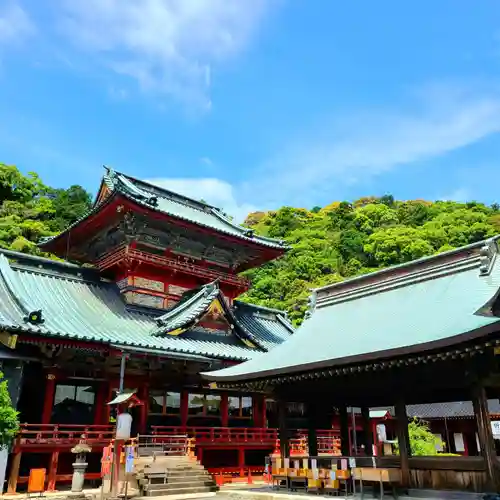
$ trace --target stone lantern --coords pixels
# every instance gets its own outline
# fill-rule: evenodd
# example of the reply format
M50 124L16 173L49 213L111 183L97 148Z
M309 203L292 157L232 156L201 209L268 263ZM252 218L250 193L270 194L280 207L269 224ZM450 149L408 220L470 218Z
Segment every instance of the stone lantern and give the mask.
M75 460L73 464L73 472L71 490L72 493L83 493L84 477L85 471L88 465L86 461L86 455L91 452L91 447L84 442L81 442L71 449L71 451L75 456Z

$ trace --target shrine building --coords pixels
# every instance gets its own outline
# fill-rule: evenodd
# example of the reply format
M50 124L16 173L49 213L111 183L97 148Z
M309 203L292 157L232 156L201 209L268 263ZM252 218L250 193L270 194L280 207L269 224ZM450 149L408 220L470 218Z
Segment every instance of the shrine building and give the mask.
M131 395L139 402L132 410L132 434L163 435L186 433L195 438L197 458L209 469L240 473L253 466L263 470L265 457L275 448L277 436L272 405L260 392L214 389L198 375L203 371L230 366L262 355L293 335L294 330L285 312L256 306L236 300L251 284L238 274L282 256L288 250L284 242L255 235L252 230L235 224L220 209L107 169L92 209L64 232L41 243L42 250L60 257L61 262L0 249L0 355L14 405L20 413L21 430L12 450L8 472L10 493L26 484L31 467L44 467L48 470L47 489L71 478L71 449L83 436L92 447L86 479L99 479L101 452L113 436L116 410L109 404L119 393ZM120 370L125 375L120 387Z
M340 445L343 456L351 456L348 407L359 407L365 433L361 441L366 456L376 449L370 429L370 409L377 408L385 416L384 427L394 425L394 435L390 441L397 442L398 450L389 456L365 457L354 450L355 464L348 466L356 477L394 478L404 488L457 489L479 492L500 492L500 461L497 455L500 422L494 418L499 409L500 383L500 264L498 236L457 249L323 287L314 291L311 297L309 316L289 339L268 352L238 365L202 374L207 380L214 381L220 389L261 392L278 402L280 444L282 457L290 457L290 427L286 417L286 405L291 401L305 405L303 425L308 429L308 450L311 458L319 455L316 429L325 428L330 422L330 415L338 411L340 418ZM434 450L427 457L418 452L413 456L409 433L410 415L427 419L449 453ZM325 469L333 467L330 458ZM286 475L286 470L279 469L280 475ZM394 420L388 418L393 409Z

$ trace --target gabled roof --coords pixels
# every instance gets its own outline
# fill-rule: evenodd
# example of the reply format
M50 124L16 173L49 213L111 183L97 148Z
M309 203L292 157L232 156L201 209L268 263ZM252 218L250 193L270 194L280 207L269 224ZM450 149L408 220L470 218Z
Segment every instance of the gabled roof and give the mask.
M488 333L486 327L500 328L499 318L495 316L492 307L498 296L500 285L500 262L496 238L435 256L319 289L313 293L314 311L290 339L264 355L240 365L204 374L209 379L219 381L253 380L337 366L360 363L450 346Z
M284 241L255 235L252 229L241 226L232 222L230 218L218 208L212 206L204 202L195 200L149 183L107 168L103 181L111 192L118 193L131 199L135 202L173 217L187 221L232 236L257 244L273 248L286 250L287 246Z
M83 268L69 264L7 251L0 250L0 330L37 336L88 341L124 349L159 354L172 353L205 356L209 358L235 360L245 360L262 354L261 350L247 347L236 335L218 335L199 328L189 329L179 336L157 336L158 326L157 320L161 313L144 308L130 307L125 303L116 284L102 279L94 270ZM279 340L274 331L246 330L248 338L253 338L256 345L270 346L269 339ZM283 324L283 338L290 332ZM239 315L235 312L234 321L239 323ZM280 328L281 323L276 319L276 328Z
M185 330L195 327L213 305L218 305L221 309L225 319L231 330L244 344L250 347L258 347L262 350L266 351L281 342L293 332L293 328L288 322L285 314L279 311L267 310L265 315L261 308L240 303L233 309L228 306L216 280L214 282L203 286L189 297L179 303L172 309L156 319L157 329L151 333L155 336L162 336L176 334L183 334ZM268 318L270 312L274 315Z

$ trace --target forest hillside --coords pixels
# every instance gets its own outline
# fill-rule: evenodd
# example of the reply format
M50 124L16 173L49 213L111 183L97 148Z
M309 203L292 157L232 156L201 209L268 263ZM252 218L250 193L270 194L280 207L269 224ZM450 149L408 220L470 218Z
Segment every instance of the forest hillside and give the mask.
M397 201L390 195L380 197L366 197L352 202L336 201L325 207L315 207L311 210L301 208L283 207L276 211L251 213L245 223L258 233L286 240L292 248L283 258L246 273L252 281L252 289L241 298L246 301L274 308L285 309L295 324L302 322L311 288L340 281L344 279L441 252L482 240L500 232L500 206L496 204L490 206L477 202L461 203L449 201L432 202L423 200Z
M294 323L299 325L305 312L310 288L320 286L478 241L500 232L500 206L496 204L489 206L478 202L460 203L448 201L433 202L422 200L397 201L390 195L379 197L366 197L353 202L335 201L324 207L315 207L311 209L283 207L275 211L251 213L244 223L260 234L285 240L292 248L285 256L258 269L245 273L252 281L252 288L240 299L256 304L286 310ZM0 163L0 247L42 256L36 244L40 238L56 234L85 214L91 206L91 195L78 185L63 189L55 189L44 184L35 172L24 176L16 167Z

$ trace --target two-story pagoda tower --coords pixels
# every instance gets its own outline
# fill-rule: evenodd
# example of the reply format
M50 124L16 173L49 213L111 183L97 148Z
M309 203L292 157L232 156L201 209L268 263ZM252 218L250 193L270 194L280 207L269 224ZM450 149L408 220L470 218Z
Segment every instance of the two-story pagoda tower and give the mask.
M95 204L91 212L61 234L42 243L42 249L65 259L95 266L106 276L116 281L128 303L161 309L168 309L177 302L185 291L201 286L217 279L225 296L230 301L248 289L249 281L237 275L242 271L258 266L283 254L286 249L284 242L255 235L252 230L238 225L219 209L114 171L107 168Z
M95 203L88 213L60 234L39 244L43 250L65 260L61 262L0 249L0 363L8 378L23 426L14 446L9 475L9 491L14 492L19 484L26 484L30 468L47 467L49 489L67 478L72 462L71 449L83 433L93 448L87 478L99 478L100 456L113 434L114 420L111 402L127 393L141 403L133 408L133 433L180 434L196 437L196 453L203 464L212 469L229 464L241 473L246 465L254 463L263 468L263 457L275 448L276 434L263 394L220 390L204 381L199 373L215 366L228 366L262 354L290 337L294 332L285 312L247 304L236 299L250 284L239 273L283 255L287 248L283 242L255 235L252 230L235 224L219 209L106 168Z

